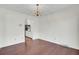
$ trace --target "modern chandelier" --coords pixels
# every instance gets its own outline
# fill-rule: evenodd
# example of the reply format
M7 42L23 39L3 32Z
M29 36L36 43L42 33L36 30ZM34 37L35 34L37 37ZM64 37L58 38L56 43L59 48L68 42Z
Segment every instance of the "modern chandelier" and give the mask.
M40 16L40 8L39 10L40 7L39 6L41 5L37 4L36 3L33 15L36 16Z

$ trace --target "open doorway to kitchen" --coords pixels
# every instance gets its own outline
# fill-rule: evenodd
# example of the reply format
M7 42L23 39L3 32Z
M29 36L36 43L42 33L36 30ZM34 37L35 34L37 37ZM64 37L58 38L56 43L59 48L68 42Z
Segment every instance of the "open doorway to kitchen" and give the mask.
M29 19L25 20L25 45L27 46L31 45L32 41L32 34L31 27L31 23Z

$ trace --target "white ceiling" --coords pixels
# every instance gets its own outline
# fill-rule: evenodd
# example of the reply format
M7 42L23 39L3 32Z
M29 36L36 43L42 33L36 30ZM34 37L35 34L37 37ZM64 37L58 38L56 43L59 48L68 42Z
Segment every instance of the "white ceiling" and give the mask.
M3 8L9 9L15 11L16 11L29 15L33 15L33 11L35 8L35 4L0 4L0 7ZM69 8L68 7L72 5L70 4L40 4L40 9L42 16L48 15L53 13L59 10L61 10L65 8Z

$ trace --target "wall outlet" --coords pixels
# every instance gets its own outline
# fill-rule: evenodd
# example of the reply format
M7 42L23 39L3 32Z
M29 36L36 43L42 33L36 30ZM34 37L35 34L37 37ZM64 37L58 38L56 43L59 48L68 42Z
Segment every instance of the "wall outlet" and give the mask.
M22 27L22 24L19 24L19 27Z

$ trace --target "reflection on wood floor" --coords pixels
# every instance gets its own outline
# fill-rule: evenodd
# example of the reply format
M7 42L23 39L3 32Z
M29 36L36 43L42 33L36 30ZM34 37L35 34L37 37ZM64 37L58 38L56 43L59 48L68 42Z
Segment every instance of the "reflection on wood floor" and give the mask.
M26 41L28 41L26 43L22 43L10 46L2 48L0 51L0 55L79 55L79 50L74 49L66 47L53 43L39 39L35 40L31 40L30 38L30 41L27 37Z

